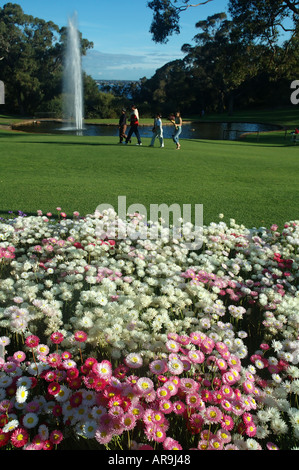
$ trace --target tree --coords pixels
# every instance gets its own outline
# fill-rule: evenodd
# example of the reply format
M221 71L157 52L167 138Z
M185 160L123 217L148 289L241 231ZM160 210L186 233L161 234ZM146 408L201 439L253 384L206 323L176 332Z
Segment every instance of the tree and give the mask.
M178 34L180 31L180 13L191 7L195 7L209 3L214 0L206 0L192 5L189 0L153 0L148 2L148 6L153 12L153 20L150 29L153 40L158 43L167 43L169 36L175 33Z
M186 69L184 61L180 59L168 63L156 70L155 74L150 79L143 82L138 99L141 104L142 102L141 110L143 107L143 116L145 111L153 115L157 112L161 112L165 116L171 112L173 113L179 109L185 113L190 109L190 104L193 100L194 95L193 94L192 85Z
M280 33L285 33L290 36L297 32L299 15L299 0L228 0L229 12L233 20L239 24L240 32L244 38L258 39L272 45L278 41ZM153 0L148 2L148 6L153 12L153 17L150 29L154 42L161 43L166 43L171 35L180 33L180 24L181 14L189 8L196 7L212 2L214 0L209 0L198 2L190 0Z
M235 35L234 23L228 20L225 13L219 13L208 17L206 20L197 22L196 27L202 31L194 37L195 47L188 44L183 45L182 50L187 53L185 60L189 67L190 77L193 77L193 83L205 96L209 97L210 103L203 103L206 107L210 107L214 111L222 111L226 108L232 113L235 99L241 84L257 73L259 65L256 61L255 49L253 44L240 44Z
M287 35L290 38L297 33L299 16L299 0L229 0L229 11L233 19L240 29L240 37L242 36L243 40L252 39L257 40L262 43L272 47L279 41L282 33Z
M44 103L50 100L60 92L61 85L64 44L66 33L66 28L61 29L51 21L47 22L41 19L25 14L19 4L6 3L0 10L0 62L0 76L6 85L8 110L25 114L31 114ZM92 46L90 42L82 39L82 53L84 54L88 48Z

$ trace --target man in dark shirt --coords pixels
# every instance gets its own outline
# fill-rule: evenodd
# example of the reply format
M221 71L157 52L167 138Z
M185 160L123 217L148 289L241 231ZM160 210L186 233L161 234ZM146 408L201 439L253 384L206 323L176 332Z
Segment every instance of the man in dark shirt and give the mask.
M139 131L139 114L137 109L135 105L132 105L131 109L130 122L130 127L125 143L131 142L131 137L133 133L136 135L137 139L137 145L142 145L142 144Z
M119 119L119 131L120 145L123 141L123 140L127 138L126 131L127 127L126 120L126 110L124 109L122 109L121 115Z

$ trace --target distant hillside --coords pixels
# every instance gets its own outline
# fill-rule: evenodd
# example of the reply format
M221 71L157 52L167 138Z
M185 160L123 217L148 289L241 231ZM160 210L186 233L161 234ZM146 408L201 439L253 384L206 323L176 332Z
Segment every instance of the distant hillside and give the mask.
M120 86L122 87L131 83L139 83L139 81L137 80L115 80L97 79L99 80L95 80L95 81L98 85L100 88L108 86L114 87L115 86Z

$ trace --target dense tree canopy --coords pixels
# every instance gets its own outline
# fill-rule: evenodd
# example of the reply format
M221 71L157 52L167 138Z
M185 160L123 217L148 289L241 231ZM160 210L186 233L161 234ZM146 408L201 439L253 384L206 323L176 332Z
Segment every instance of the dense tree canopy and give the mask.
M235 106L241 107L285 104L289 101L291 81L298 79L299 69L297 54L299 43L299 33L298 18L299 0L228 0L230 18L222 12L200 19L200 5L215 1L209 0L199 2L186 0L153 0L146 3L153 12L152 34L155 42L166 42L171 34L178 32L181 14L188 8L194 8L194 12L199 12L196 27L198 32L193 39L193 44L183 44L184 58L167 63L157 70L151 78L143 77L138 84L132 83L100 91L93 77L84 74L85 117L116 118L122 106L129 106L129 99L137 103L143 116L152 115L156 112L162 112L164 116L179 109L185 114L200 114L203 108L206 112L223 111L232 112ZM57 116L61 113L61 105L63 61L67 27L60 28L51 21L47 22L24 13L20 5L7 2L0 10L0 79L5 82L6 96L5 111L30 115L40 111L51 111ZM80 36L83 56L93 44ZM288 35L281 38L283 32Z
M298 26L299 10L299 0L228 0L227 3L232 19L237 22L240 29L240 35L252 39L256 38L273 43L277 41L279 37L279 33L284 32L290 34L296 32ZM214 1L215 0L203 0L200 2L193 0L153 0L148 2L148 6L153 12L153 18L150 30L153 40L158 43L165 43L171 35L180 32L180 21L182 12L190 8L195 8ZM201 15L199 7L197 15Z
M0 10L0 78L5 81L8 107L10 111L30 114L37 110L42 103L44 105L61 92L61 82L64 46L66 35L66 28L60 28L52 22L48 22L24 13L20 5L7 3ZM92 46L91 42L81 38L82 54L84 54L88 48Z

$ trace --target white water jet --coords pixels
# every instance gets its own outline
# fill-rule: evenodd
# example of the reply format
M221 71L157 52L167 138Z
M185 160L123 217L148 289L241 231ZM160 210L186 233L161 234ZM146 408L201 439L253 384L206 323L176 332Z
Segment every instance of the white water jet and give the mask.
M64 101L64 116L71 128L78 130L83 130L83 84L82 75L81 52L80 38L77 26L77 15L75 12L72 18L68 18L67 40L65 56L63 83Z

